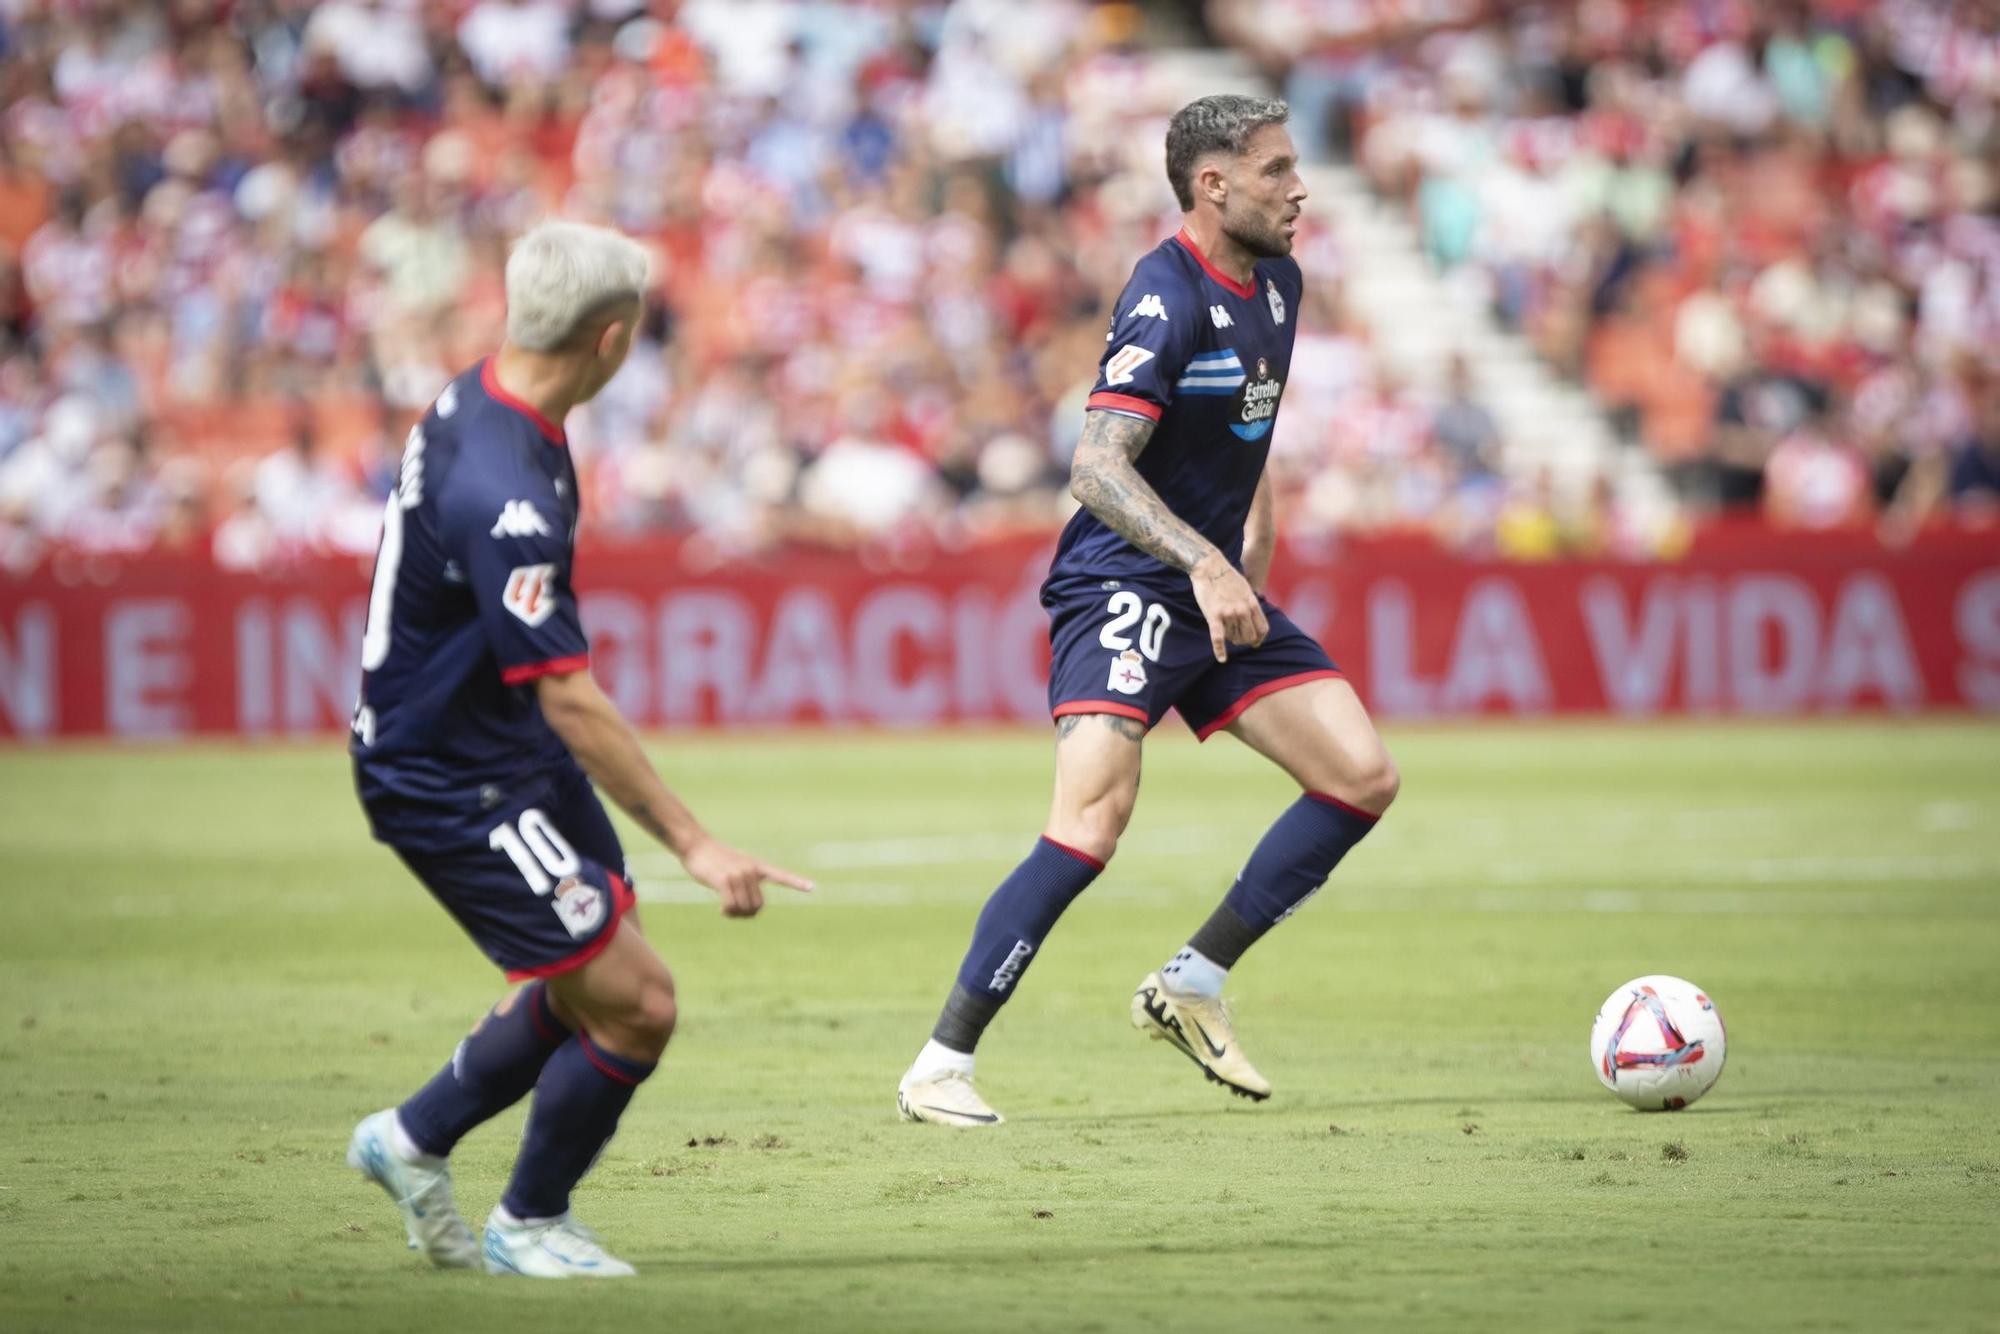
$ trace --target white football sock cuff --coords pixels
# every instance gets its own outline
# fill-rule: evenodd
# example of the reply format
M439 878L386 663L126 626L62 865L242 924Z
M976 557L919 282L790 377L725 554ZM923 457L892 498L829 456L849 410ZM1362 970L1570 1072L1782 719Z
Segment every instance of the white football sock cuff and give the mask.
M922 1079L952 1070L970 1077L974 1070L974 1058L972 1054L959 1052L947 1047L932 1039L927 1042L911 1067L911 1076Z
M1212 999L1221 995L1229 971L1189 946L1181 950L1161 968L1161 974L1169 989L1181 993Z

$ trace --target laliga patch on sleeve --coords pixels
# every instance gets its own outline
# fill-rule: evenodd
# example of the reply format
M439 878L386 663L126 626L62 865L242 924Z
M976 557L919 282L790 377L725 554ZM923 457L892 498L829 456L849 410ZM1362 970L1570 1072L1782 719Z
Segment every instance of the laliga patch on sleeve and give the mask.
M1105 364L1105 381L1108 386L1131 383L1138 368L1154 358L1155 353L1143 347L1129 344L1115 351Z
M503 596L503 604L510 613L530 627L538 627L554 614L557 604L555 589L557 568L552 562L515 567L509 575Z

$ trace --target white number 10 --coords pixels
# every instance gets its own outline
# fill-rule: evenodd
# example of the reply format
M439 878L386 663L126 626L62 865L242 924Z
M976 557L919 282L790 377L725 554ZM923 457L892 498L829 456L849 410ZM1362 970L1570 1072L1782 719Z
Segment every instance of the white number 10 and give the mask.
M514 825L504 822L494 828L489 835L489 848L506 853L535 895L548 895L560 879L577 873L581 866L577 855L539 809L529 808L522 811Z

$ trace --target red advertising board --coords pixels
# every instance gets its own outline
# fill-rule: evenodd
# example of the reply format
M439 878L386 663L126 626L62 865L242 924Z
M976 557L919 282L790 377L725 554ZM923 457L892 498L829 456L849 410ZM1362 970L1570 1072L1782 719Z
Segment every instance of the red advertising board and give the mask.
M1280 556L1273 594L1298 622L1321 637L1377 713L1388 717L1713 714L1812 715L1953 708L2000 712L2000 543L1962 536L1891 552L1860 538L1738 542L1671 564L1484 564L1426 552L1350 551L1339 560L1292 548ZM1050 544L1036 539L898 564L863 557L796 554L706 570L691 567L690 549L667 543L589 550L578 566L595 673L640 726L766 726L820 723L911 726L1045 717L1046 625L1035 596ZM219 574L204 560L151 560L52 567L0 586L0 738L313 734L344 728L353 702L366 604L367 569L334 560L268 577Z

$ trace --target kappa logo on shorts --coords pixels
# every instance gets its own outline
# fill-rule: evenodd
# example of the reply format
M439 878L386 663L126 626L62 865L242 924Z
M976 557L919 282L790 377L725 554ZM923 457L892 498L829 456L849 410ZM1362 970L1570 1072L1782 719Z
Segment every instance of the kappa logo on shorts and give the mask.
M1137 650L1128 649L1116 656L1111 665L1108 682L1108 689L1129 695L1135 695L1145 688L1147 679L1143 657Z
M605 899L602 891L574 877L568 877L556 886L552 896L552 904L558 917L573 938L580 938L597 928L605 918Z
M503 596L503 604L508 611L530 627L539 627L554 614L557 604L555 591L556 567L552 562L515 567L509 575Z

